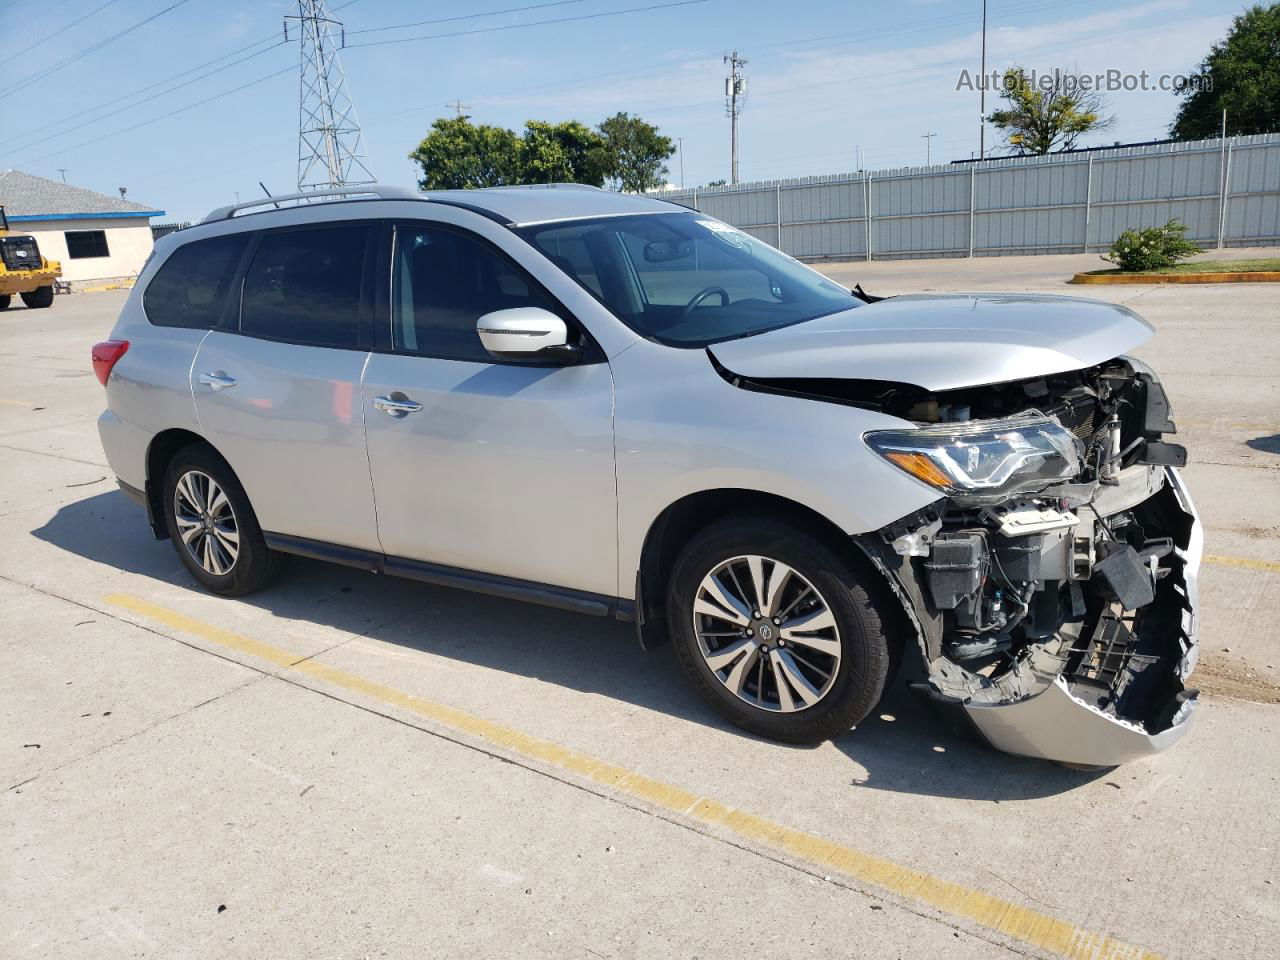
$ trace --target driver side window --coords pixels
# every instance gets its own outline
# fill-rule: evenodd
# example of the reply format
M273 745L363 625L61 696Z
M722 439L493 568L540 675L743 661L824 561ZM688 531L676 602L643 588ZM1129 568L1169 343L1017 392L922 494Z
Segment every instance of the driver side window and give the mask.
M397 224L393 263L392 312L393 343L396 351L446 359L493 363L496 359L485 350L476 331L476 321L485 314L506 308L533 306L555 311L555 306L512 263L476 239L456 231L419 223Z

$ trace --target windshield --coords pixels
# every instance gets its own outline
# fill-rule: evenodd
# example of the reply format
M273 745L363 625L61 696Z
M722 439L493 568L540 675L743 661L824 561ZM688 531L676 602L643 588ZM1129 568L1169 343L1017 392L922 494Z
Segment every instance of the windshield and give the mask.
M695 347L787 326L862 304L849 291L746 233L699 213L673 213L587 219L527 226L516 231L642 336L677 346Z

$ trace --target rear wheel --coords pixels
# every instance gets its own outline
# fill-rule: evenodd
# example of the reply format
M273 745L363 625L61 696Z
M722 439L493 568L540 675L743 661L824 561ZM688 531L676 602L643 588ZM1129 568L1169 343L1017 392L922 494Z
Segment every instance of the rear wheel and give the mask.
M244 595L265 586L278 574L283 557L268 548L247 497L233 471L212 448L203 443L179 450L170 463L164 479L164 511L170 538L183 563L195 578L211 591L226 596Z
M33 291L20 293L20 295L25 305L29 308L46 308L52 305L54 298L54 287L52 285L40 287Z
M8 309L11 301L11 294L2 294L0 297L0 311Z
M679 660L699 691L724 718L759 735L794 743L817 743L848 731L872 710L884 690L891 658L876 594L868 591L848 564L819 538L774 520L732 518L714 524L693 538L675 565L668 602L668 620Z

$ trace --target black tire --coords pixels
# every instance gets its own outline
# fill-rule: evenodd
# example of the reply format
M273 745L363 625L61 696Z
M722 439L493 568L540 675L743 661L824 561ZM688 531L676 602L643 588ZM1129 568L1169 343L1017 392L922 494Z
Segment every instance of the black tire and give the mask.
M49 307L53 304L54 296L54 287L52 285L48 286L40 287L33 291L20 293L20 295L25 305L29 308L45 308Z
M0 311L7 310L11 301L11 294L2 294L0 297Z
M166 528L180 559L195 579L212 592L224 596L242 596L264 587L279 574L284 556L268 548L255 515L243 488L230 467L212 447L202 443L181 448L170 461L164 476L163 501ZM211 478L226 495L238 537L238 552L228 569L220 574L205 569L182 540L175 508L179 481L192 470Z
M668 598L668 622L677 657L698 691L721 716L754 734L789 743L814 744L839 736L858 724L880 701L891 667L890 645L884 625L893 622L879 590L869 588L842 557L819 537L790 525L763 518L733 517L714 523L691 539L674 566ZM826 693L813 704L793 712L776 712L750 704L729 690L707 663L694 628L694 604L704 577L733 557L759 555L789 566L817 590L833 615L838 631L840 660Z

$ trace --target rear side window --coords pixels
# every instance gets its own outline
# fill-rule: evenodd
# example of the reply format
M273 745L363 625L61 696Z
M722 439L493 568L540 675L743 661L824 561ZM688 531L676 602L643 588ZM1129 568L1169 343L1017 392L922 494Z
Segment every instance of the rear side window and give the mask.
M476 321L485 314L507 308L534 306L554 311L554 306L513 264L477 240L453 231L418 224L397 226L394 262L393 325L395 350L440 358L494 363L494 358L484 349L476 329Z
M156 325L190 328L209 328L217 325L222 316L230 286L249 236L237 234L188 243L177 250L166 260L148 286L144 295L144 308L150 322Z
M366 223L264 233L244 279L240 326L241 333L303 344L353 349L359 345L361 320L361 291L369 227Z

